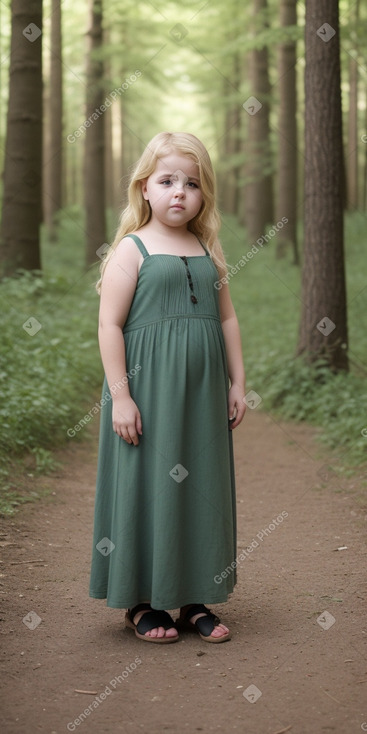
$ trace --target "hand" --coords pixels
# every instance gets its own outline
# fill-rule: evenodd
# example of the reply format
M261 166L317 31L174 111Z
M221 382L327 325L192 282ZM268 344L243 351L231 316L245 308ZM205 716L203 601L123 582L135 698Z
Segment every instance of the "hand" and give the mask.
M112 409L112 416L113 430L129 444L134 444L136 447L139 443L139 435L142 436L142 425L141 416L138 407L131 397L130 397L121 401L114 401Z
M234 418L233 422L230 424L230 428L233 429L237 427L241 422L244 416L246 409L246 404L244 400L245 396L244 389L235 383L231 385L229 392L229 419L231 420Z

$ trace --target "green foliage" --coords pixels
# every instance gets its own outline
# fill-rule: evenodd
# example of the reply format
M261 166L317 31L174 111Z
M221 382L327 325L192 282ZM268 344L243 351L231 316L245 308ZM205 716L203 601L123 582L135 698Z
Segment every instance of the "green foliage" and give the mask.
M0 409L0 473L4 486L0 511L11 514L23 501L32 501L40 495L32 490L25 495L13 486L9 477L9 470L15 460L32 461L32 476L54 469L52 449L68 439L67 430L75 425L85 413L101 383L102 371L96 336L98 300L93 287L98 273L96 266L87 272L83 271L83 229L80 211L73 207L63 212L60 218L60 241L57 245L44 242L43 261L45 274L22 272L15 278L5 280L0 286L3 318L2 340L0 346L0 371L3 397ZM351 366L351 373L332 374L322 362L311 367L295 357L300 303L300 270L291 264L292 255L278 261L275 256L276 238L257 250L230 280L230 288L241 327L248 385L247 389L256 391L262 398L261 407L287 419L309 422L322 428L319 439L337 451L345 466L364 461L367 439L361 432L367 425L367 402L364 359L367 352L367 317L365 284L360 264L364 255L365 216L355 214L347 218L346 248ZM228 263L233 266L250 251L253 245L233 218L224 217L221 235ZM36 318L42 327L32 337L22 326L30 322L30 317Z
M30 450L34 457L36 464L35 470L36 474L45 474L50 473L56 470L60 465L59 463L55 461L54 457L51 451L48 450L41 447L36 447Z
M273 412L283 418L298 421L306 421L321 428L319 439L335 450L345 466L366 462L367 438L360 432L367 427L366 355L367 351L367 297L361 264L364 258L365 238L365 217L358 213L346 218L346 260L351 368L349 373L332 374L322 361L311 367L299 358L295 358L300 307L300 270L291 264L291 251L286 259L277 260L275 256L276 236L263 246L230 280L230 289L241 327L248 389L255 390L262 398L261 408ZM228 263L233 266L250 250L253 243L248 242L234 220L226 217L223 224L222 237Z
M49 450L67 439L67 431L84 415L86 402L90 400L94 390L101 385L102 370L96 337L98 300L94 287L98 269L94 267L86 273L82 270L82 249L77 245L80 232L76 211L64 213L61 223L61 239L58 245L45 243L43 254L45 273L20 271L17 277L4 280L0 286L0 300L3 317L0 350L0 371L3 397L0 409L0 460L4 479L15 456L32 453L36 474L53 469L53 460Z
M0 516L10 516L14 515L18 508L23 504L36 501L40 496L36 493L30 493L26 495L20 494L19 492L15 491L7 485L1 487L0 508Z
M247 52L254 49L256 50L260 50L265 47L269 47L270 48L276 44L281 44L303 40L304 28L298 25L299 26L292 26L273 28L266 28L251 36L250 37L249 33L237 35L236 40L242 52ZM222 49L222 52L229 54L231 50L230 47Z
M337 457L346 466L367 461L366 449L367 438L362 431L367 428L367 396L365 379L352 373L332 374L324 362L309 366L299 358L286 360L278 357L269 365L262 364L259 371L264 387L265 399L264 406L280 416L297 421L306 421L323 429L319 439L338 452Z
M96 383L100 373L95 334L96 322L91 323L91 315L95 309L92 285L88 276L81 276L71 284L65 278L27 273L22 273L19 278L9 279L1 285L1 298L4 303L3 334L0 357L1 375L6 387L5 400L0 412L2 421L0 436L0 450L5 453L26 449L54 446L64 435L84 399L90 394L90 385ZM30 319L36 319L42 327L32 336L23 328L23 324L31 324ZM10 309L5 306L13 304Z

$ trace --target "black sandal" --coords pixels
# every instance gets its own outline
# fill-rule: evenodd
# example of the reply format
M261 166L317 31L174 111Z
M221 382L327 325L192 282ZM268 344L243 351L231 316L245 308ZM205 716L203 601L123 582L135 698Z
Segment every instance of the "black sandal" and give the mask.
M145 633L157 627L162 627L166 630L170 628L176 628L175 623L169 614L163 610L153 610L149 603L141 603L131 609L128 609L125 616L125 625L129 628L134 629L136 637L145 641L160 644L165 644L175 642L179 639L178 636L172 637L156 637L156 638L148 636ZM135 615L141 610L150 610L145 614L143 615L136 625L133 620Z
M204 641L214 643L220 643L228 640L232 637L229 632L219 637L213 637L211 634L215 626L220 625L220 619L214 614L203 604L192 604L184 614L180 610L180 615L176 623L179 625L196 630ZM191 623L190 619L197 614L203 614L207 615L197 619L195 623Z

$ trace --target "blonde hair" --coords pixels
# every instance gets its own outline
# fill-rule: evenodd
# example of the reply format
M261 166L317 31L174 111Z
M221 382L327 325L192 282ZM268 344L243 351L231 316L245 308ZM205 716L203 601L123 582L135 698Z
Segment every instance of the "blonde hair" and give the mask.
M221 221L216 204L216 188L215 175L209 155L205 147L199 139L192 134L178 132L174 133L160 132L149 142L137 163L132 174L128 190L128 204L120 216L120 223L114 240L109 248L100 268L101 277L96 285L97 292L100 292L102 278L107 264L111 258L116 247L124 236L139 229L149 221L151 216L150 203L144 199L142 192L142 184L155 170L158 159L173 152L180 153L193 159L199 168L200 187L202 192L203 200L202 205L198 213L188 224L188 229L204 243L217 269L220 276L226 273L227 268L222 248L218 238Z

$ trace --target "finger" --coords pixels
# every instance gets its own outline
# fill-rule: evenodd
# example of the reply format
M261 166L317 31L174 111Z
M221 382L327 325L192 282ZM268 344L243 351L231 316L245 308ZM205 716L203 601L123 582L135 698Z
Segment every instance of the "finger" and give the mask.
M229 427L231 431L233 427L234 427L237 415L236 405L235 402L231 403L230 401L229 406Z
M130 437L129 431L127 427L123 427L122 429L121 427L121 432L118 434L129 444L133 443L132 442L131 435Z
M137 417L136 423L137 431L139 435L142 435L142 422L140 414Z
M237 406L237 410L235 419L231 425L232 429L236 428L241 422L244 416L246 408L246 406L243 402L243 404Z
M130 443L133 443L136 447L139 443L139 438L137 433L134 426L134 428L133 428L132 426L129 431Z
M243 418L244 413L242 415L238 413L235 420L231 425L232 425L232 429L235 429L241 422Z
M237 408L237 403L235 403L232 411L232 415L233 419L231 422L231 427L232 429L236 427L238 425L239 413L238 409Z

